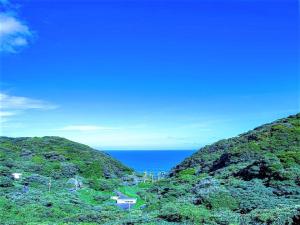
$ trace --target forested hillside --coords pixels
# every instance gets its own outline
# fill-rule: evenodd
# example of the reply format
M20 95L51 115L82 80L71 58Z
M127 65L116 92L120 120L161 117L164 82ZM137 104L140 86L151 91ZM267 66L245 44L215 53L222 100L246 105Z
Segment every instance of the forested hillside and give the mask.
M300 224L300 113L259 127L233 138L222 140L204 147L172 169L167 177L157 181L142 179L141 175L136 174L130 169L108 155L80 144L56 137L30 138L0 138L0 224L129 224L142 224L146 225L169 224L248 225L295 225ZM121 209L110 198L116 190L137 199L137 204L128 210ZM12 173L22 173L22 178L18 180L12 178ZM74 179L79 185L74 188Z
M211 145L206 146L173 168L170 173L170 177L154 185L150 192L157 196L155 204L159 210L158 217L166 221L181 223L186 222L198 224L300 224L300 113L256 128L237 137L219 141Z
M125 166L105 153L91 148L85 145L70 141L66 139L58 137L10 138L1 136L0 141L0 224L54 224L69 223L73 224L82 221L94 221L95 222L110 220L104 216L112 211L111 207L115 208L114 203L110 201L110 197L115 189L120 186L122 177L132 173L131 169ZM18 173L22 174L20 179L14 179L12 174ZM98 219L104 217L102 221Z

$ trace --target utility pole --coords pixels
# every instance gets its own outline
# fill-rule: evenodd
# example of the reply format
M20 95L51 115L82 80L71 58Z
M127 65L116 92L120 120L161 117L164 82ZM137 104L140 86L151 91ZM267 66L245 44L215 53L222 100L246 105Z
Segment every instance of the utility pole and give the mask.
M79 179L77 175L75 177L75 187L76 191L81 188L81 184Z
M52 183L51 176L49 179L48 187L48 191L50 194Z
M158 182L161 178L161 174L163 173L159 171L157 174L157 180Z
M129 201L128 205L129 203L129 210L130 222L132 223L131 211L130 208L131 210L131 205Z
M147 178L147 172L145 170L143 178L143 182L145 183Z
M154 177L152 172L150 172L151 181L153 184L154 180Z

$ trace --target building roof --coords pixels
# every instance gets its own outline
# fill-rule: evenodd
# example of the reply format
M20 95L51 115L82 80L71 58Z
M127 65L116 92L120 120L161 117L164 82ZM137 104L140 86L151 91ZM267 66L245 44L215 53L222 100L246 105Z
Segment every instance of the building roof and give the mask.
M119 197L118 200L138 200L135 198L131 198L124 196L126 197Z

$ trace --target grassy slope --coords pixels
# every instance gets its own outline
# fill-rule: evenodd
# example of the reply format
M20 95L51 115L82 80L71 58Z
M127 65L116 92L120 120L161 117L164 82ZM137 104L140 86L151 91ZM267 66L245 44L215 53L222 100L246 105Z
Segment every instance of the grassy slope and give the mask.
M222 224L226 225L243 224L300 224L300 113L257 128L234 138L220 141L205 147L172 169L169 177L153 184L149 183L132 186L120 186L119 177L131 171L108 156L82 145L59 138L50 137L40 138L19 138L15 139L5 138L0 138L0 224L152 224ZM135 207L128 213L117 208L109 198L115 189L119 189L129 196L137 197L139 201L138 206L145 203L147 208L142 209ZM66 181L77 174L84 183L84 188L76 193L71 193L66 186ZM12 181L8 175L13 172L24 172L24 179L20 181ZM30 182L30 190L27 194L22 193L23 182ZM48 192L47 183L51 176L53 184L52 191Z
M38 174L49 176L59 176L62 174L69 176L67 172L72 173L72 171L68 171L68 169L78 170L78 174L86 178L99 177L105 177L109 178L122 176L125 173L131 170L120 163L120 162L112 158L108 155L106 153L95 150L85 145L70 141L66 139L58 137L44 137L40 138L36 137L32 138L14 138L0 137L0 160L6 160L5 164L11 164L10 167L17 171L27 170L32 171L40 169Z
M287 118L275 121L275 122L258 127L253 130L233 138L219 141L212 145L206 146L198 151L178 165L172 170L172 176L187 168L194 168L203 172L216 172L225 169L233 164L241 163L250 164L264 159L268 160L273 157L273 161L284 168L281 169L289 170L294 164L298 165L300 156L299 154L300 146L300 114Z
M120 182L119 178L131 172L131 170L106 154L84 145L73 142L63 138L55 137L31 138L14 138L0 137L0 209L1 213L0 218L0 224L62 224L63 222L78 223L81 221L96 222L104 222L109 220L107 216L108 212L116 211L121 214L109 199L113 190L119 186ZM83 182L84 188L76 192L70 192L69 189L74 187L66 183L69 179L76 177ZM23 174L22 180L14 181L10 175L15 172L19 172ZM25 183L29 183L29 193L23 193L22 188ZM52 185L50 193L48 190L48 184L51 178Z
M152 195L154 200L151 204L158 212L158 217L166 221L181 223L185 222L207 224L299 224L300 208L300 113L259 127L253 130L230 139L220 141L203 148L172 169L170 177L154 185L148 193Z

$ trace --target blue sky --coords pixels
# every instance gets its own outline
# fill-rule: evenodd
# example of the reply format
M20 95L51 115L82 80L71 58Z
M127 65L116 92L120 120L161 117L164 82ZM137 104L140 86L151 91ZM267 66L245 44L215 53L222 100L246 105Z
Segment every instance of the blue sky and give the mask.
M0 0L0 9L1 93L0 97L1 109L1 135L12 136L41 136L50 135L61 136L102 149L196 149L206 144L244 132L266 122L299 112L299 61L298 6L296 0L258 1L232 0L194 1L147 0L101 1L91 0L39 1L35 0L17 1Z

